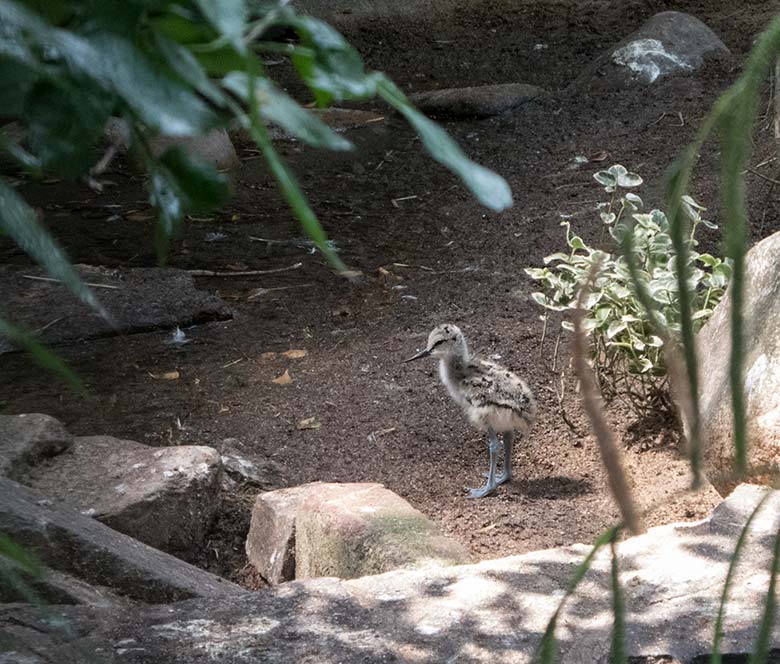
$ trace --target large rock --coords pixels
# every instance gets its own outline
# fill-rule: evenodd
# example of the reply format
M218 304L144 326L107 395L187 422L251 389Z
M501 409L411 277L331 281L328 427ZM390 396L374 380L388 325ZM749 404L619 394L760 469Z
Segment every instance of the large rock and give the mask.
M269 492L258 496L253 512L246 548L249 561L269 583L324 576L351 578L380 573L402 567L417 567L425 565L463 563L470 558L461 545L442 535L431 521L407 502L379 484L356 484L314 483L292 488Z
M209 163L219 170L226 170L236 168L241 164L228 132L224 129L214 129L201 136L179 137L152 137L149 141L152 154L157 157L163 154L168 148L176 146L193 156ZM124 121L118 118L111 118L104 129L108 141L125 151L130 147L130 137L127 125Z
M544 94L543 90L533 85L510 83L472 87L444 89L414 93L410 99L423 113L435 118L484 118L493 116L526 103Z
M4 310L12 320L28 329L41 331L36 337L49 345L112 335L188 326L215 320L225 320L232 317L232 311L223 301L209 293L196 289L192 275L183 270L168 268L145 268L111 269L77 264L77 269L84 282L101 284L93 289L101 302L114 318L116 323L113 327L70 294L63 285L50 279L44 269L38 268L0 267L0 297ZM0 334L0 353L15 350L13 345Z
M780 233L776 233L751 248L746 257L746 284L743 307L745 344L744 391L749 440L748 459L752 481L770 481L769 474L780 469L780 282L776 267L780 259ZM698 334L698 350L699 354L701 427L705 473L715 488L724 495L734 487L733 419L729 378L731 296L729 291L716 308L711 318Z
M251 486L267 491L280 488L285 485L283 468L273 460L259 456L245 449L236 438L227 438L222 441L220 448L220 453L223 469L223 490L234 490L236 485Z
M71 445L72 437L58 420L48 415L35 413L15 415L0 415L0 474L15 479L41 460L61 453Z
M192 555L193 548L200 546L213 521L220 504L221 459L218 453L210 447L188 446L156 448L132 441L103 436L75 438L72 446L64 453L32 468L22 480L42 495L65 501L86 515L92 516L114 529L154 547L186 558Z
M599 91L620 89L638 85L649 85L668 77L693 74L709 60L717 59L726 60L730 58L730 52L714 32L698 19L682 12L666 11L655 15L639 29L602 56L580 77L575 85L581 88L588 88Z
M36 557L42 564L95 586L102 586L121 596L148 603L164 603L196 597L234 597L244 592L239 587L116 531L66 505L55 505L52 501L13 481L0 478L0 531Z
M468 662L472 664L528 664L576 569L591 547L575 545L465 566L396 571L355 580L315 579L284 584L263 592L237 597L193 600L162 607L135 606L120 610L99 610L87 607L26 608L14 605L0 612L0 653L6 652L6 661L48 663L81 660L72 653L88 652L101 659L89 661L120 661L126 664L196 662L203 664L253 664L259 662L305 662L353 664L369 662ZM618 544L621 580L625 598L626 656L634 664L702 664L710 653L719 601L736 538L765 489L744 485L702 522L659 527ZM743 661L755 642L769 580L768 568L780 510L780 496L775 492L754 522L736 570L725 617L722 650L724 661ZM613 622L609 547L596 556L591 569L559 615L557 633L562 662L573 664L608 662ZM780 636L775 629L769 647L780 648Z

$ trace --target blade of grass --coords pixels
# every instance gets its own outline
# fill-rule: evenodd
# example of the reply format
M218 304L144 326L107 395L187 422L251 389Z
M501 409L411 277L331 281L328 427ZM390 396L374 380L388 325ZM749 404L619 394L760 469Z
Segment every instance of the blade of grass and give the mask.
M44 267L51 276L59 280L84 303L102 316L107 321L113 325L113 319L106 309L102 306L90 288L85 285L59 245L38 220L34 212L12 187L0 180L0 229L9 235L19 247Z
M732 107L743 103L742 94L746 92L746 81L754 91L771 64L773 58L780 50L780 20L774 19L767 31L760 37L747 62L742 77L725 93L717 101L699 129L693 142L669 170L667 184L668 216L676 261L680 308L683 353L687 370L688 384L691 406L694 416L690 423L689 442L694 477L698 475L698 465L700 457L700 429L699 418L698 373L690 294L688 290L688 261L687 254L688 220L683 210L682 198L688 190L692 172L703 144L723 117L727 115ZM741 171L730 170L728 178L742 178ZM752 125L754 113L741 129L747 132ZM733 384L732 396L742 389L741 384ZM737 465L745 449L736 448ZM731 204L738 204L739 200L733 196L738 190L729 194L732 198ZM742 414L736 414L735 424L740 427ZM740 358L738 350L738 356L730 361L733 368ZM741 370L731 372L732 380ZM740 446L740 440L735 440L735 446ZM727 218L727 228L731 221ZM736 404L740 404L739 396Z
M646 283L641 279L633 245L633 222L628 220L626 231L621 239L621 252L626 262L635 292L650 320L651 326L656 335L662 340L665 363L673 394L677 397L673 401L681 419L686 425L686 430L698 429L698 413L694 408L691 399L691 394L678 341L658 315L658 307L649 292ZM699 447L688 444L688 449L693 477L692 488L697 490L701 485L701 468Z
M764 664L768 659L770 641L777 611L776 586L778 571L780 564L780 529L778 529L774 539L772 560L770 570L770 576L765 605L756 641L747 664Z
M0 336L4 336L14 344L26 350L36 364L45 369L51 371L79 394L85 394L85 388L77 375L56 355L35 339L31 333L11 324L0 316Z
M610 664L627 664L627 659L625 649L625 605L619 579L619 563L617 553L617 538L619 534L619 529L615 529L610 543L611 555L611 582L613 617L613 626L610 655Z
M29 582L21 575L24 574L33 580L40 580L43 575L43 569L35 559L14 541L0 532L0 576L27 602L34 605L40 605L41 601Z
M598 537L585 559L578 565L556 610L548 623L541 641L536 650L532 661L542 664L552 664L557 661L557 645L555 635L557 620L566 602L576 589L590 568L596 555L601 548L614 539L621 526L619 525L607 530Z
M583 402L597 440L603 464L607 472L611 492L621 512L624 522L632 533L637 534L640 530L640 523L616 443L612 431L607 422L601 405L599 392L592 370L587 361L587 334L583 329L582 320L584 316L584 302L590 292L600 267L600 262L596 261L591 268L585 283L581 285L576 306L573 312L574 338L573 356L575 372L580 382Z
M745 212L744 180L741 175L748 159L755 100L752 95L743 94L743 104L735 106L721 118L721 189L724 209L727 221L725 231L726 255L732 259L730 324L731 348L729 370L732 403L733 435L735 450L735 469L738 475L747 472L747 449L746 420L743 385L744 336L743 331L743 303L745 272L745 258L747 239Z
M740 80L733 86L728 105L718 118L721 140L721 192L726 219L725 238L726 254L733 260L731 286L731 350L729 371L734 425L735 469L738 475L747 472L747 449L748 445L743 382L744 342L742 309L745 283L745 258L747 242L747 214L744 175L752 148L752 132L764 79L771 70L775 57L780 48L777 43L780 38L780 29L773 37L771 29L760 40L753 50Z
M731 557L722 592L718 613L716 620L710 664L721 664L722 660L720 652L720 646L723 635L723 621L730 588L737 565L751 525L754 519L763 506L770 495L772 491L767 491L751 513L746 521L744 526L741 530Z

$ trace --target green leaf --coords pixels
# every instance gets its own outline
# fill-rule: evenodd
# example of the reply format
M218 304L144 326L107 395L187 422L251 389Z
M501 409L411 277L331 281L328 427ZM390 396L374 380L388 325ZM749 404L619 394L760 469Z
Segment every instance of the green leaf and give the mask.
M616 528L610 541L611 555L611 582L613 617L613 626L610 653L610 664L623 664L628 662L625 651L625 604L619 578L619 563L617 553L617 537L619 532Z
M213 103L219 106L225 106L224 93L219 88L209 77L195 56L185 47L169 39L160 32L155 32L155 43L160 54L175 73Z
M212 41L216 35L210 27L202 23L197 23L176 13L167 13L162 15L150 17L149 22L154 31L179 44L200 44Z
M185 213L202 213L209 212L226 202L230 195L230 191L227 176L218 172L213 165L188 153L180 147L175 146L168 149L159 159L159 164L166 169L182 200Z
M366 72L363 61L357 52L337 31L327 24L310 16L295 16L287 20L296 30L301 40L301 48L296 50L293 56L293 62L300 76L314 93L319 105L324 105L333 100L339 101L350 99L370 97L377 93L378 75Z
M37 156L41 167L67 178L77 178L89 169L95 159L94 148L103 134L103 128L111 113L114 103L113 98L84 83L78 86L69 85L65 82L59 86L44 82L32 88L26 99L24 113L29 129L28 138L31 151Z
M201 67L211 76L223 76L233 71L245 71L249 70L259 74L261 68L258 60L254 58L248 58L240 54L230 47L227 46L219 49L200 52L195 52L193 55Z
M778 530L773 540L773 552L770 570L770 576L764 608L758 634L747 664L763 664L767 662L768 658L772 633L775 623L775 618L777 611L776 589L778 572L780 568L780 530Z
M557 661L557 645L555 637L555 632L558 618L566 602L575 591L589 570L598 551L605 545L613 540L618 527L613 527L601 534L582 563L577 566L570 580L565 593L553 615L547 625L543 636L536 650L532 661L539 662L543 664L551 664Z
M129 41L119 36L103 33L92 36L91 43L96 51L99 62L92 65L91 70L101 72L111 80L111 86L141 122L150 128L168 136L191 136L203 134L217 125L219 119L190 88L168 76Z
M8 117L19 117L23 112L25 99L29 91L39 77L39 72L27 65L13 60L0 60L0 97L3 101L3 114Z
M205 17L229 42L239 53L243 53L246 49L243 38L243 34L248 20L248 10L244 0L220 0L216 2L212 0L195 0L198 6Z
M636 209L640 209L644 206L643 201L637 194L631 193L626 193L625 198L626 202L633 206Z
M156 162L147 158L147 164L150 174L150 200L158 213L158 222L156 242L159 262L164 262L167 252L168 240L177 234L184 215L190 213L201 213L208 212L219 206L229 198L229 188L226 176L217 172L213 166L186 153L182 148L176 146L168 149Z
M599 171L593 176L596 181L603 186L609 191L614 191L614 188L616 181L615 177L607 171Z
M560 252L555 253L547 256L543 258L543 264L547 265L554 261L569 261L569 254L564 253Z
M0 180L0 229L13 239L19 247L46 268L51 277L59 279L78 298L108 321L113 322L112 317L99 302L92 291L83 283L60 247L44 227L38 221L34 212L13 189Z
M512 205L512 195L508 184L502 177L468 159L451 137L439 126L415 109L409 102L401 90L385 77L381 75L378 92L385 100L403 115L419 135L428 151L434 159L455 173L471 191L482 204L496 211L504 210Z
M550 271L546 268L525 268L524 270L526 274L535 280L543 279L547 277Z
M608 225L613 223L617 218L615 212L604 213L603 211L600 215L601 220L603 223Z
M255 77L254 100L257 104L262 118L281 127L289 133L310 145L335 150L349 150L354 147L349 141L338 135L325 124L280 90L267 78ZM242 72L232 72L223 79L223 85L246 103L251 103L248 94L248 76Z
M0 577L27 602L34 605L40 605L41 601L27 580L20 575L24 574L36 581L43 577L43 569L37 561L14 541L0 532Z
M748 517L740 533L729 561L729 565L722 592L715 627L710 664L721 664L720 644L723 636L723 622L728 601L729 593L738 562L748 535L752 522L767 500L772 492L767 490L764 495Z
M611 339L621 332L627 328L627 324L623 321L613 321L608 327L606 334L607 338Z
M621 174L616 178L616 182L619 187L626 188L631 188L639 186L643 183L643 179L639 175L635 173L626 172Z
M31 333L13 325L0 316L0 336L5 337L14 345L27 351L35 363L42 368L52 372L78 393L84 393L84 388L78 376L57 356L36 340Z
M250 105L250 118L242 118L248 123L247 127L256 143L261 150L272 173L277 181L282 193L306 232L318 248L333 266L343 273L347 272L346 266L329 244L326 234L308 203L295 178L273 147L265 127L261 121L256 105ZM255 89L251 78L248 82L248 89Z

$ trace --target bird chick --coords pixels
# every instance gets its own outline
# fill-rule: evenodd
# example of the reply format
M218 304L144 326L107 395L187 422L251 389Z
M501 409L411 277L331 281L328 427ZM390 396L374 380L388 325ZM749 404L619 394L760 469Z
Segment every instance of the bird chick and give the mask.
M532 425L536 417L537 405L532 393L524 381L512 372L499 365L470 354L464 335L456 325L442 324L433 329L429 336L426 348L404 362L408 362L430 356L436 357L439 361L440 378L451 396L460 406L473 426L486 433L489 448L490 464L485 484L480 488L467 489L469 498L485 497L512 477L512 449L516 431L525 434ZM498 454L501 446L497 435L502 435L504 452L504 464L502 473L497 473Z

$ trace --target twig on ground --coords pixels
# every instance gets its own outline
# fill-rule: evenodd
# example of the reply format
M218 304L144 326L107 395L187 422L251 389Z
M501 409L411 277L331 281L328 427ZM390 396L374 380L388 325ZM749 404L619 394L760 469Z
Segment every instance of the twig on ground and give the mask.
M564 405L565 387L565 372L560 372L560 390L553 388L558 402L558 406L560 414L564 422L573 433L579 437L584 435L569 418Z
M62 280L54 278L48 277L44 277L32 275L20 275L24 278L32 280L49 282L56 283L62 283ZM103 288L108 289L119 290L121 287L113 285L87 282L83 282L88 286L95 288Z
M287 267L265 270L226 271L215 271L202 269L186 270L191 276L213 277L230 277L253 276L265 275L290 271L298 269L302 267L303 263L299 262Z

